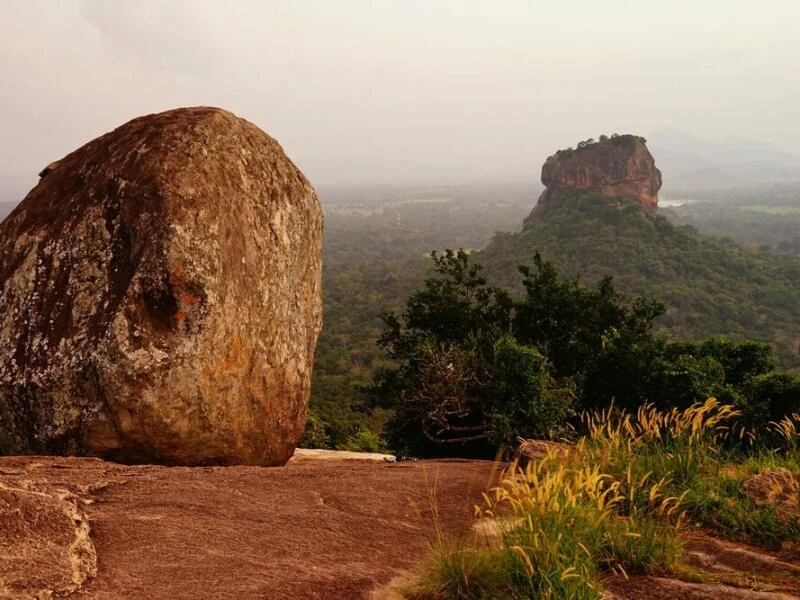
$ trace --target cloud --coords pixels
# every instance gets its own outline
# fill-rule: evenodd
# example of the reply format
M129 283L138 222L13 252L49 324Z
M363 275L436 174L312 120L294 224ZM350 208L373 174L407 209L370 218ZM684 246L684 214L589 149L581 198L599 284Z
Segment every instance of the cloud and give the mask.
M110 2L106 0L81 0L81 15L100 35L107 48L123 60L131 60L161 71L195 75L201 74L222 58L222 53L218 50L210 24L203 20L197 10L201 4L187 0L141 0L134 2Z

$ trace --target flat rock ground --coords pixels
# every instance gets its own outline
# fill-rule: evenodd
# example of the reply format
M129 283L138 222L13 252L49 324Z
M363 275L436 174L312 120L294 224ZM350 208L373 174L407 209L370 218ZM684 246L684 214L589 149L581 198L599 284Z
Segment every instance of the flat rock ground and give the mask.
M150 466L125 466L94 459L37 457L0 457L0 598L40 598L44 597L162 599L370 599L396 597L388 584L412 572L427 550L436 520L447 533L472 535L473 506L498 474L495 463L475 461L427 461L391 463L344 460L300 460L282 468L233 467L189 468ZM688 562L708 575L704 584L656 578L608 581L609 597L624 599L651 598L679 600L729 598L773 600L794 597L800 582L800 568L784 558L696 533L686 543Z
M13 534L0 537L0 574L0 597L34 597L47 589L58 594L72 591L75 597L178 600L183 598L246 599L345 599L368 598L373 591L414 566L425 553L431 534L434 508L443 527L450 531L469 527L474 507L496 473L495 464L478 461L417 461L394 463L337 460L301 461L282 468L234 467L189 468L152 466L127 466L86 458L21 457L0 459L0 531ZM74 508L86 515L90 528L89 537L96 553L96 574L92 578L91 549L75 547L81 525Z

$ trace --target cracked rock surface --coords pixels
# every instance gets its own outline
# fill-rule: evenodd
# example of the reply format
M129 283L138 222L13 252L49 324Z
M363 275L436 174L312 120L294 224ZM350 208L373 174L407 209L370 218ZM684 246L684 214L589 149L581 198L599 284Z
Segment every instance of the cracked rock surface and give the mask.
M31 487L29 482L22 481L15 485L0 484L0 572L0 597L17 598L41 598L73 592L79 589L85 581L96 574L96 555L94 546L89 536L89 524L78 497L64 490Z

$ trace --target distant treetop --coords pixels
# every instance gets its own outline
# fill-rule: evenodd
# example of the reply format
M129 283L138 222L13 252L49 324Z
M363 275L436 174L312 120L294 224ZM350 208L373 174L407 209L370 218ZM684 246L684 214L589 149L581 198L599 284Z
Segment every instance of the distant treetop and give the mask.
M591 146L595 146L603 144L611 144L619 146L629 145L635 142L647 143L644 137L631 134L622 134L614 133L609 136L604 134L600 135L598 139L591 138L581 141L577 144L577 149L583 149ZM546 161L569 158L576 150L571 147L563 149L559 150L554 154L548 157Z

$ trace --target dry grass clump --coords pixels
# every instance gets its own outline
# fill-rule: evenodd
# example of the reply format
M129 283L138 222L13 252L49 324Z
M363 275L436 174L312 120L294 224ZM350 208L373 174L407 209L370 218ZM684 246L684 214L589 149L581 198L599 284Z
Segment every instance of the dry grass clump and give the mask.
M772 425L784 441L781 447L762 452L730 469L729 440L741 432L735 428L738 412L712 399L683 410L662 411L645 404L634 415L612 408L583 417L587 433L568 454L551 449L544 457L532 460L522 469L515 462L505 472L499 485L485 494L483 504L475 509L478 516L496 520L497 537L479 537L469 544L451 545L439 538L420 580L410 593L417 599L551 598L592 599L601 597L601 578L612 572L627 577L629 573L667 574L679 568L681 530L693 522L715 527L728 535L769 544L800 537L800 521L788 519L772 505L756 502L741 491L741 484L750 474L769 468L797 469L798 461L798 418L794 416Z

